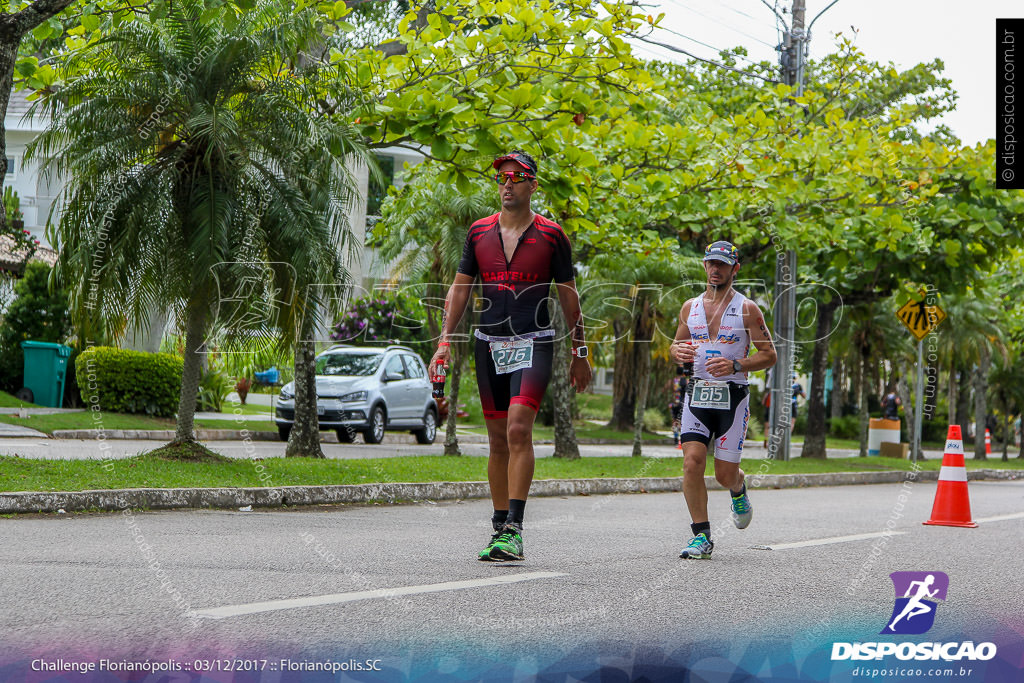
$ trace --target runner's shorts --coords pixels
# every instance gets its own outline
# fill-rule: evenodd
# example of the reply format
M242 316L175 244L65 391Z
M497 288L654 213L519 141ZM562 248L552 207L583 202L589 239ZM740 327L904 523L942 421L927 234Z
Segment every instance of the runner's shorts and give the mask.
M682 414L680 443L699 442L708 447L712 438L716 439L714 458L731 462L740 463L742 447L745 438L749 417L749 387L744 384L737 384L729 382L730 410L698 408L691 409L689 405L691 394L687 394Z
M531 367L500 375L496 373L487 341L476 338L474 349L478 387L483 413L485 419L507 419L508 409L511 404L527 405L537 411L550 379L553 357L554 343L551 338L534 339L533 362Z

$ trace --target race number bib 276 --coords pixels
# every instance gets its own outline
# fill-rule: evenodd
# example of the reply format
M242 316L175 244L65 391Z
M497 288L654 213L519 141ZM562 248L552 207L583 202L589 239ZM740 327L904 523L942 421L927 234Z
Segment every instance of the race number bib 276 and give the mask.
M696 380L690 402L690 408L699 408L721 410L728 410L730 406L730 394L728 384L724 382L716 382L705 380Z
M493 341L489 343L490 352L497 374L505 374L532 367L533 349L533 338L511 341Z

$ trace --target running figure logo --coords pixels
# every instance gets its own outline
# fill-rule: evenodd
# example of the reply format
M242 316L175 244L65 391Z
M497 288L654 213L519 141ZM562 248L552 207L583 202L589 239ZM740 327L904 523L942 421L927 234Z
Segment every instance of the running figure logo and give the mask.
M936 609L936 600L945 600L949 583L948 575L939 571L921 572L903 571L890 574L894 586L896 598L894 608L888 624L880 634L901 634L908 635L925 633L933 626Z

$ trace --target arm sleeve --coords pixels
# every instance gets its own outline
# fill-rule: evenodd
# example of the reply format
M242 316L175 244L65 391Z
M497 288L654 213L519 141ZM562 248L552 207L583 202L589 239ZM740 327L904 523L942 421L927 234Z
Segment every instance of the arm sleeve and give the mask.
M552 265L552 277L554 281L559 283L566 282L574 279L574 271L573 267L571 246L563 231L559 228L554 246L554 251Z
M467 275L471 277L476 277L479 273L479 267L476 258L475 249L472 243L473 230L470 230L466 239L461 259L458 267L457 272Z

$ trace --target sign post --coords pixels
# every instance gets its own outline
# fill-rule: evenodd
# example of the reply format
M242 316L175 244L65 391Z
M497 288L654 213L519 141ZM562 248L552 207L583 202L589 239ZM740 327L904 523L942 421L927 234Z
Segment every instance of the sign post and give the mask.
M917 376L916 380L914 414L914 429L912 449L912 460L915 464L920 457L921 431L923 423L924 379L923 339L947 317L945 312L937 305L927 305L926 300L926 292L921 290L921 301L909 301L897 311L896 315L910 331L918 341L917 358Z

